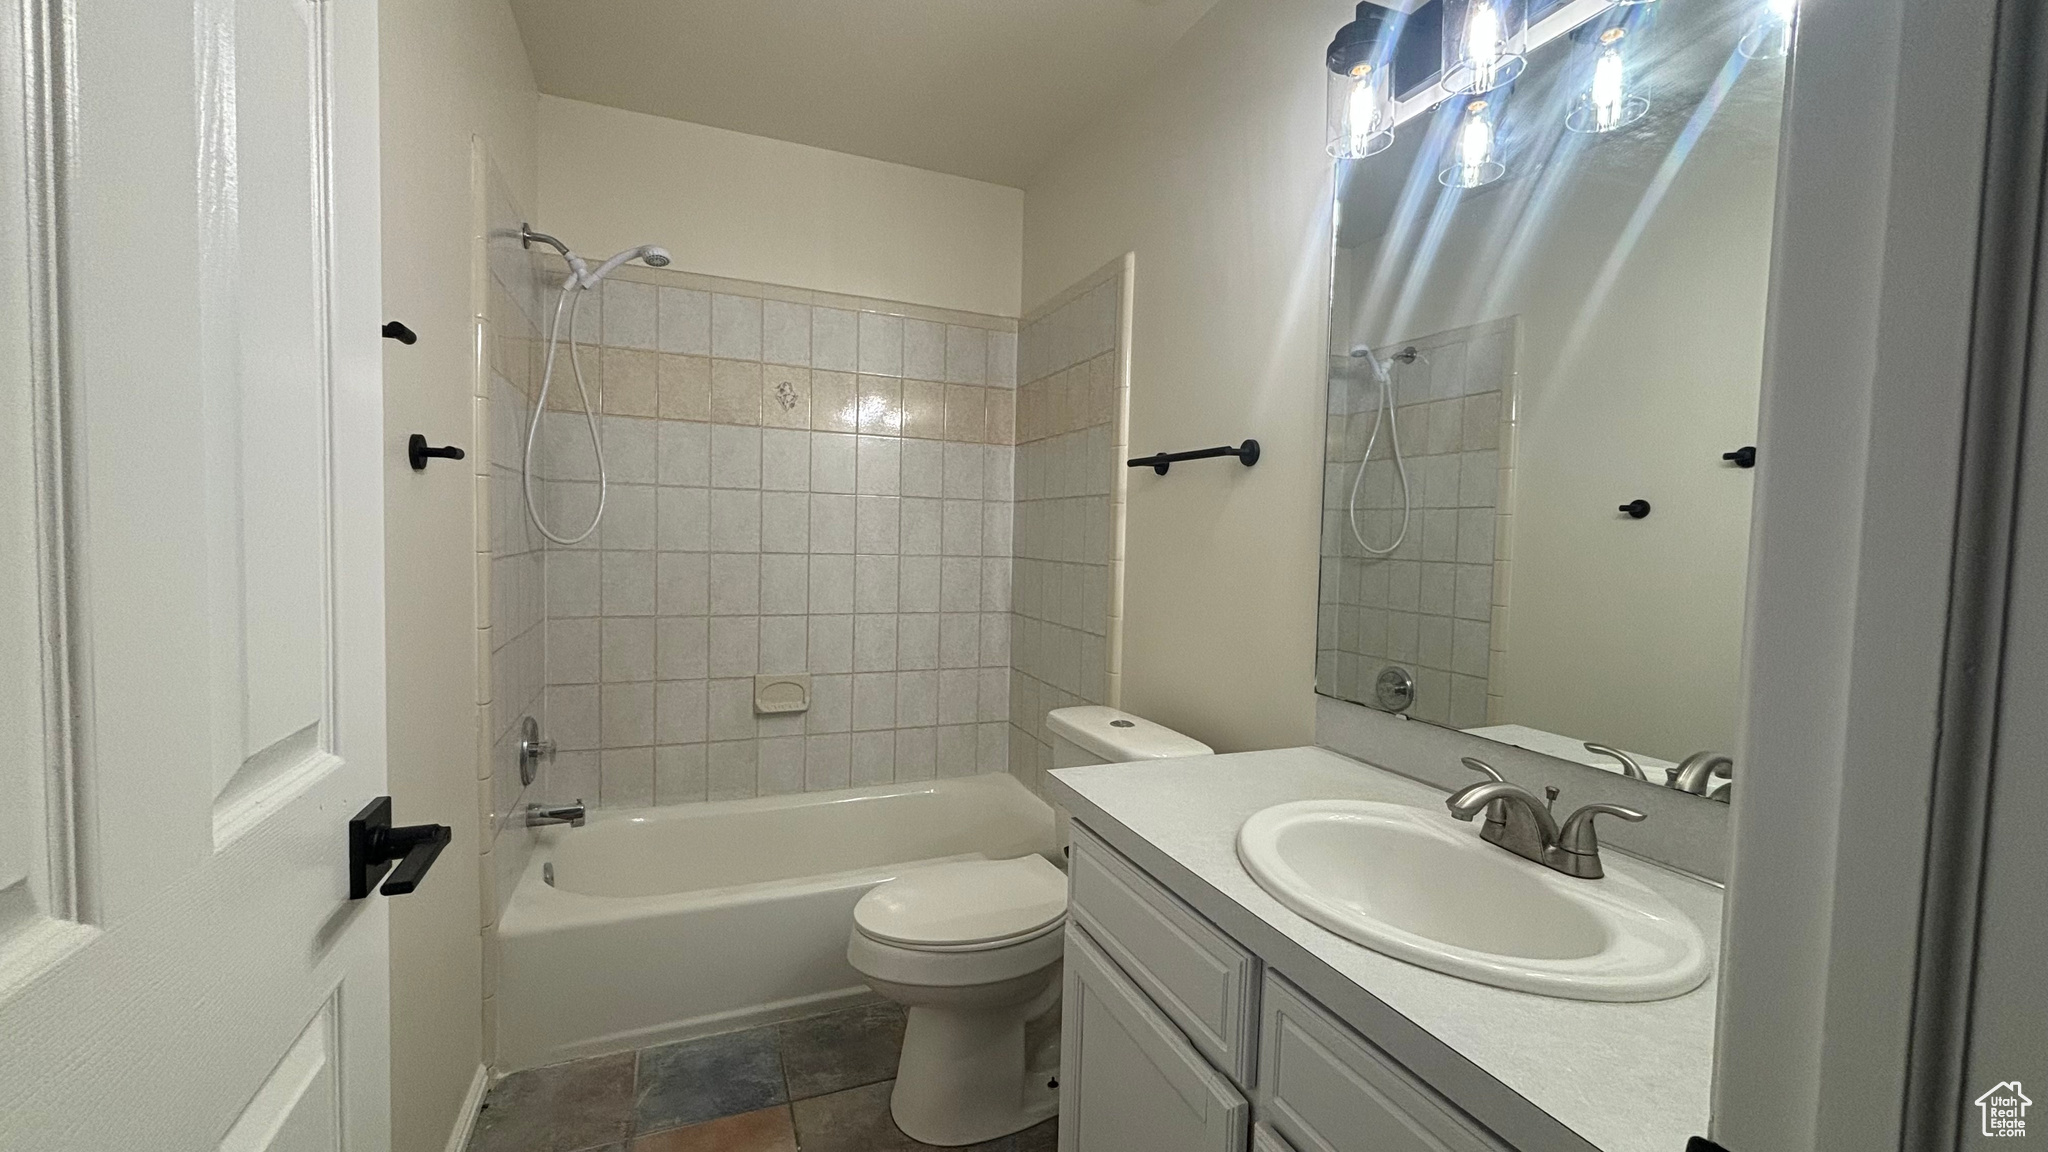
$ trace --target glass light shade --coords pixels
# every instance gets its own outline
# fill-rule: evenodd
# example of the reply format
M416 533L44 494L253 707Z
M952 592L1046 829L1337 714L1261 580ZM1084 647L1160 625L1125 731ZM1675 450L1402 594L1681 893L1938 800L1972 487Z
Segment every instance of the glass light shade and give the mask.
M1766 0L1749 30L1738 44L1738 50L1745 58L1766 60L1787 58L1791 53L1797 14L1797 0Z
M1392 67L1376 63L1358 63L1347 73L1329 72L1329 125L1328 148L1331 155L1339 159L1360 159L1383 151L1393 143L1394 99L1392 89Z
M1567 110L1566 127L1573 132L1604 133L1635 123L1647 113L1651 103L1640 82L1637 65L1638 38L1626 26L1615 24L1588 30L1584 36L1575 35L1574 72L1580 86Z
M1447 92L1481 94L1511 83L1526 67L1527 0L1443 0L1443 67L1441 83Z
M1498 146L1495 101L1476 99L1468 102L1452 135L1449 156L1451 163L1439 172L1438 181L1447 187L1469 189L1489 184L1503 177L1506 170L1498 155Z

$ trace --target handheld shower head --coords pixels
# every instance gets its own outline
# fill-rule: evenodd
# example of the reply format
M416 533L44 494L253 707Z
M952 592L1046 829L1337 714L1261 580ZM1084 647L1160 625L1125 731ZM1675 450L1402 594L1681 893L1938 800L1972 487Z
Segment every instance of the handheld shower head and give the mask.
M659 268L668 266L671 262L671 257L667 250L653 245L643 245L616 254L592 271L584 272L579 268L579 280L583 288L592 289L619 266L637 259L652 267Z

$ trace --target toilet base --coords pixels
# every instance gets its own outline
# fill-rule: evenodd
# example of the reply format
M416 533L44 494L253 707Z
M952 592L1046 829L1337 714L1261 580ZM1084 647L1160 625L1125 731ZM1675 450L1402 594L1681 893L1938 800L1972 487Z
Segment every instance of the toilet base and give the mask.
M891 1099L891 1115L902 1132L925 1144L948 1148L981 1143L1033 1127L1058 1113L1057 1067L1028 1067L1025 1027L1044 1007L1042 1002L1008 1010L963 1012L946 1008L910 1007L901 1059Z

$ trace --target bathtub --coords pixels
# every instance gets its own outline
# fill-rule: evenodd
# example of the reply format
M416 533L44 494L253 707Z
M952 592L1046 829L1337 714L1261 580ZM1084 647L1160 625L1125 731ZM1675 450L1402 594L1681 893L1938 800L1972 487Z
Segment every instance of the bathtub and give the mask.
M498 1066L509 1071L767 1023L870 999L872 995L845 958L853 906L868 889L909 869L949 860L1016 857L1036 852L1056 861L1052 809L1006 773L770 798L594 813L583 828L545 830L500 919L496 992Z

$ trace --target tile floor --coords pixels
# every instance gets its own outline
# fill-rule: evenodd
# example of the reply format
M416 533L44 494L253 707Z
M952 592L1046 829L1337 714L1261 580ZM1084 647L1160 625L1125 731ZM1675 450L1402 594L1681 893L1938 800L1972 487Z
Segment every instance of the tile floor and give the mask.
M490 1089L469 1145L469 1152L798 1152L913 1152L930 1147L901 1134L890 1118L888 1104L903 1031L903 1011L894 1004L874 1004L766 1027L516 1073ZM974 1147L967 1152L1051 1152L1056 1146L1056 1122L1049 1121L1023 1133Z

